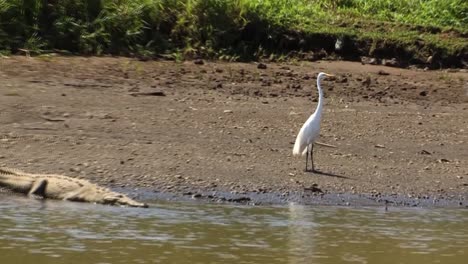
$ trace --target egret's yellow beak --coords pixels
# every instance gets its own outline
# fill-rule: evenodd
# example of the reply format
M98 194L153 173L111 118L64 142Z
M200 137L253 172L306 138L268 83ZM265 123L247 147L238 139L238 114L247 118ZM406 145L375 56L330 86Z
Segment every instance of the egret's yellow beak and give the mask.
M328 74L326 73L324 74L328 77L334 77L336 76L332 74Z

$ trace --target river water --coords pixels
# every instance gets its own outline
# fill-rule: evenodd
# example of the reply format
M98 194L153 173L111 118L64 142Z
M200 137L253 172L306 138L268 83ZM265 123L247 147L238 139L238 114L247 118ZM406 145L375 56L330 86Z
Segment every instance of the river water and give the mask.
M61 263L231 263L331 263L432 263L457 264L468 263L468 209L416 208L391 208L387 211L380 207L357 208L347 207L319 206L310 207L298 205L260 207L206 204L186 202L154 202L149 209L115 207L56 201L43 201L14 196L0 195L0 263L48 264Z

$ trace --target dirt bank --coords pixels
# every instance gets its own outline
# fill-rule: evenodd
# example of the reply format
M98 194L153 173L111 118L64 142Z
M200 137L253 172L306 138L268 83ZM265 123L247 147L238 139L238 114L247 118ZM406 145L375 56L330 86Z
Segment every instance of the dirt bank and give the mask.
M125 58L50 57L42 58L12 57L0 60L0 164L32 172L59 173L85 178L114 188L137 188L152 192L197 198L201 194L214 200L231 199L226 194L235 195L239 201L251 199L252 194L275 195L284 201L291 197L325 197L330 194L364 195L368 197L403 197L417 200L444 198L464 202L468 197L468 76L467 72L421 71L400 69L346 62L325 62L286 64L268 64L266 69L259 69L256 64L206 62L201 65L191 62L179 63L163 61L143 62ZM318 147L315 157L320 174L303 172L305 159L292 156L292 148L297 132L314 108L317 95L314 78L320 70L335 74L338 78L324 82L326 102L320 142L336 145L336 149Z

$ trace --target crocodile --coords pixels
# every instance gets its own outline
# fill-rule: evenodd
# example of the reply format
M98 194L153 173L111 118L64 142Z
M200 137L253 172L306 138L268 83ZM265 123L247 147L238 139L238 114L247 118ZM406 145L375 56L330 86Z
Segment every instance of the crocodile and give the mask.
M85 202L112 205L118 205L134 207L148 207L148 205L134 200L125 195L97 185L86 180L74 178L68 176L52 174L36 174L26 173L19 170L4 167L0 167L0 187L10 190L14 192L26 194L31 197L37 197L47 199L54 199L79 202Z

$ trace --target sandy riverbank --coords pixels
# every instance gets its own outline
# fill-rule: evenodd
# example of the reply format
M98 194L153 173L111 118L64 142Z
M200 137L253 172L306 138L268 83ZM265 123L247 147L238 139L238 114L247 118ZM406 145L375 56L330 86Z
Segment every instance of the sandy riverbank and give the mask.
M444 198L463 202L468 196L468 74L464 72L431 71L427 72L345 62L327 62L284 64L267 64L267 69L258 69L256 64L206 62L202 65L161 61L145 62L124 58L53 57L45 58L13 57L0 60L0 165L18 168L30 172L59 173L84 178L110 187L136 188L179 196L213 193L213 200L222 199L221 194L275 196L285 200L302 192L317 198L327 194L364 195L368 197ZM315 107L317 94L314 79L319 70L337 74L337 79L324 82L326 101L320 142L336 145L336 149L318 147L315 157L320 174L304 173L304 159L291 156L293 142L300 127ZM146 92L162 92L151 95Z

